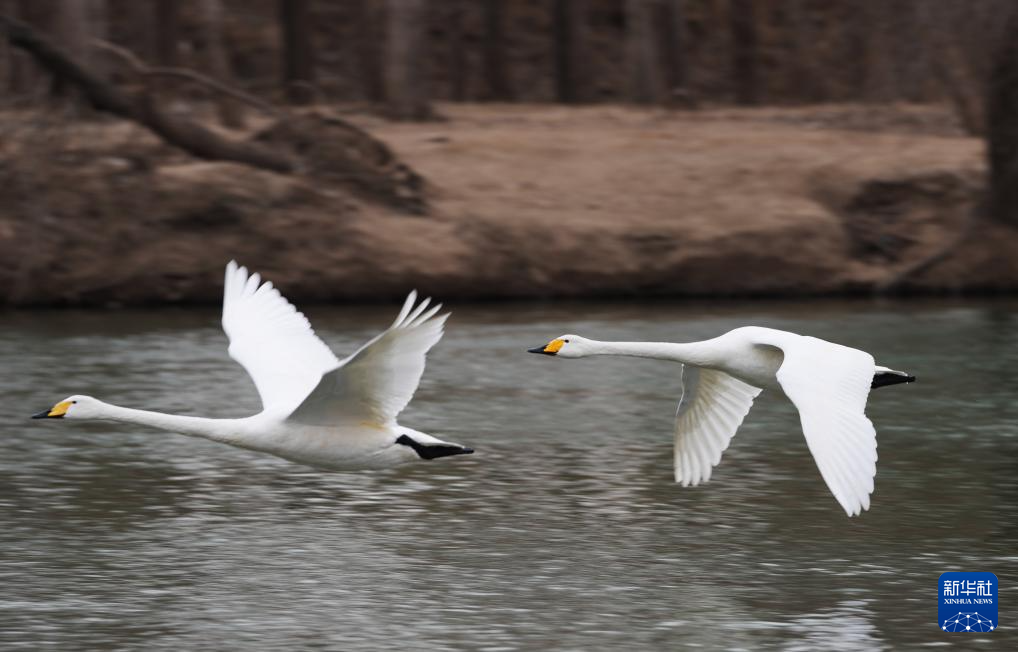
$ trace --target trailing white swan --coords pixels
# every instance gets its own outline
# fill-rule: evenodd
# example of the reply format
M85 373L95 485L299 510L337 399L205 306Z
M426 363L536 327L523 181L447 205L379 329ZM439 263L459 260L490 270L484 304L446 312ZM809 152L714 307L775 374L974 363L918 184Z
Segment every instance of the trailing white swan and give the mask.
M332 470L346 470L388 467L415 460L470 453L473 449L444 441L398 424L395 419L410 401L424 372L426 352L440 340L448 313L435 317L442 304L427 309L430 298L416 304L416 293L411 291L393 325L341 362L315 334L308 321L268 282L232 261L226 267L222 324L230 342L228 354L248 371L262 400L263 412L242 419L216 419L171 415L110 405L89 396L74 395L32 418L105 419L167 430L271 454L299 463Z
M682 363L683 392L675 420L675 480L686 486L706 482L762 389L782 391L798 409L807 444L829 489L850 517L868 509L876 472L876 432L864 412L870 388L915 381L912 375L875 365L873 357L865 352L815 338L763 327L742 327L707 341L687 343L603 342L567 334L529 352L574 359L594 355L616 355L655 358Z

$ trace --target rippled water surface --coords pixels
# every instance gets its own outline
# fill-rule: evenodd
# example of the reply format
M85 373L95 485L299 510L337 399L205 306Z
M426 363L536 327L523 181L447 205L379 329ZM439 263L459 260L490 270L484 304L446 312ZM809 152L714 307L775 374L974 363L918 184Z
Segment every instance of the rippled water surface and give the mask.
M28 420L27 416L74 392L129 406L207 416L239 417L257 410L257 395L242 369L228 358L215 311L0 313L0 647L13 650L98 649L477 649L902 649L960 643L982 649L1018 649L1018 305L1010 303L806 304L600 304L458 307L402 423L476 448L478 453L382 472L332 474L185 436L111 424ZM872 351L880 363L916 373L919 383L881 389L870 396L869 413L878 428L880 460L872 511L848 520L823 484L804 443L796 414L783 397L762 395L708 485L685 489L672 483L671 419L681 390L676 365L635 359L555 360L522 352L566 331L603 339L695 341L750 323L808 333ZM936 626L937 578L946 570L992 571L1000 579L1001 629L986 635L943 634ZM392 307L307 309L322 338L342 354L391 321Z

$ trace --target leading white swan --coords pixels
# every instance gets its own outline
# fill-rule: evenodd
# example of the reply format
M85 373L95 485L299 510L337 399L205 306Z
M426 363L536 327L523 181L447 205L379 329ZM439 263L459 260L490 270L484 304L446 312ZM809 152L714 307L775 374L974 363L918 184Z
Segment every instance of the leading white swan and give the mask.
M811 337L769 328L742 327L707 341L687 343L603 342L566 334L528 352L567 358L577 358L596 355L616 355L654 358L682 363L683 393L678 407L674 435L675 480L685 486L706 482L762 389L782 391L798 409L807 444L829 489L849 516L857 515L869 508L876 470L876 432L864 412L870 388L915 381L912 375L876 365L869 353Z
M308 321L271 284L232 261L226 267L222 324L230 342L228 354L248 371L262 400L263 412L241 419L216 419L171 415L110 405L89 396L74 395L32 418L105 419L167 430L279 456L294 462L331 470L351 470L389 467L416 460L472 453L472 449L444 441L398 424L396 418L414 395L425 367L425 354L440 340L448 313L435 317L442 304L427 309L430 298L416 304L416 293L411 291L393 325L341 362L315 334Z

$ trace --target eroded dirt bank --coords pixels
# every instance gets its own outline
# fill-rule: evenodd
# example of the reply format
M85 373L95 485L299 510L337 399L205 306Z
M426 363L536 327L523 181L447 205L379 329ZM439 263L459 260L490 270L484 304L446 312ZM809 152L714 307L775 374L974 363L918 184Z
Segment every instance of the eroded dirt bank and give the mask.
M0 145L0 303L8 305L86 305L219 302L223 264L232 257L263 272L296 301L381 300L401 295L412 287L446 298L581 297L640 295L794 295L866 292L889 283L906 292L1018 290L1018 231L970 221L983 184L982 143L940 129L936 111L902 108L890 119L834 119L819 110L708 111L685 114L606 107L441 106L447 121L420 125L394 124L354 117L427 179L428 214L413 215L339 185L222 163L196 162L159 144L134 127L114 121L77 126L72 140L63 132L54 148L54 130L27 139L51 138L47 146ZM963 232L968 239L950 248Z

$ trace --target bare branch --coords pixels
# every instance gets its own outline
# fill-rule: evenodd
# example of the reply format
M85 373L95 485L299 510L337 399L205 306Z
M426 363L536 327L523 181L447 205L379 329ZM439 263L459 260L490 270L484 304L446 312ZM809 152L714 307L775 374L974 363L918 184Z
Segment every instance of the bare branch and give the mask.
M92 41L92 46L115 56L124 63L134 72L140 76L151 79L157 77L180 79L196 83L214 91L250 105L276 118L282 117L282 112L276 108L254 96L205 75L189 69L175 67L151 67L145 64L142 60L129 50L104 40L97 39Z
M91 46L113 55L128 66L131 70L139 75L145 75L148 71L148 67L142 60L129 50L102 39L93 39L90 43Z
M165 67L154 67L147 70L148 77L160 77L181 79L197 83L222 94L252 106L276 118L282 117L284 113L269 104L247 93L189 69Z

